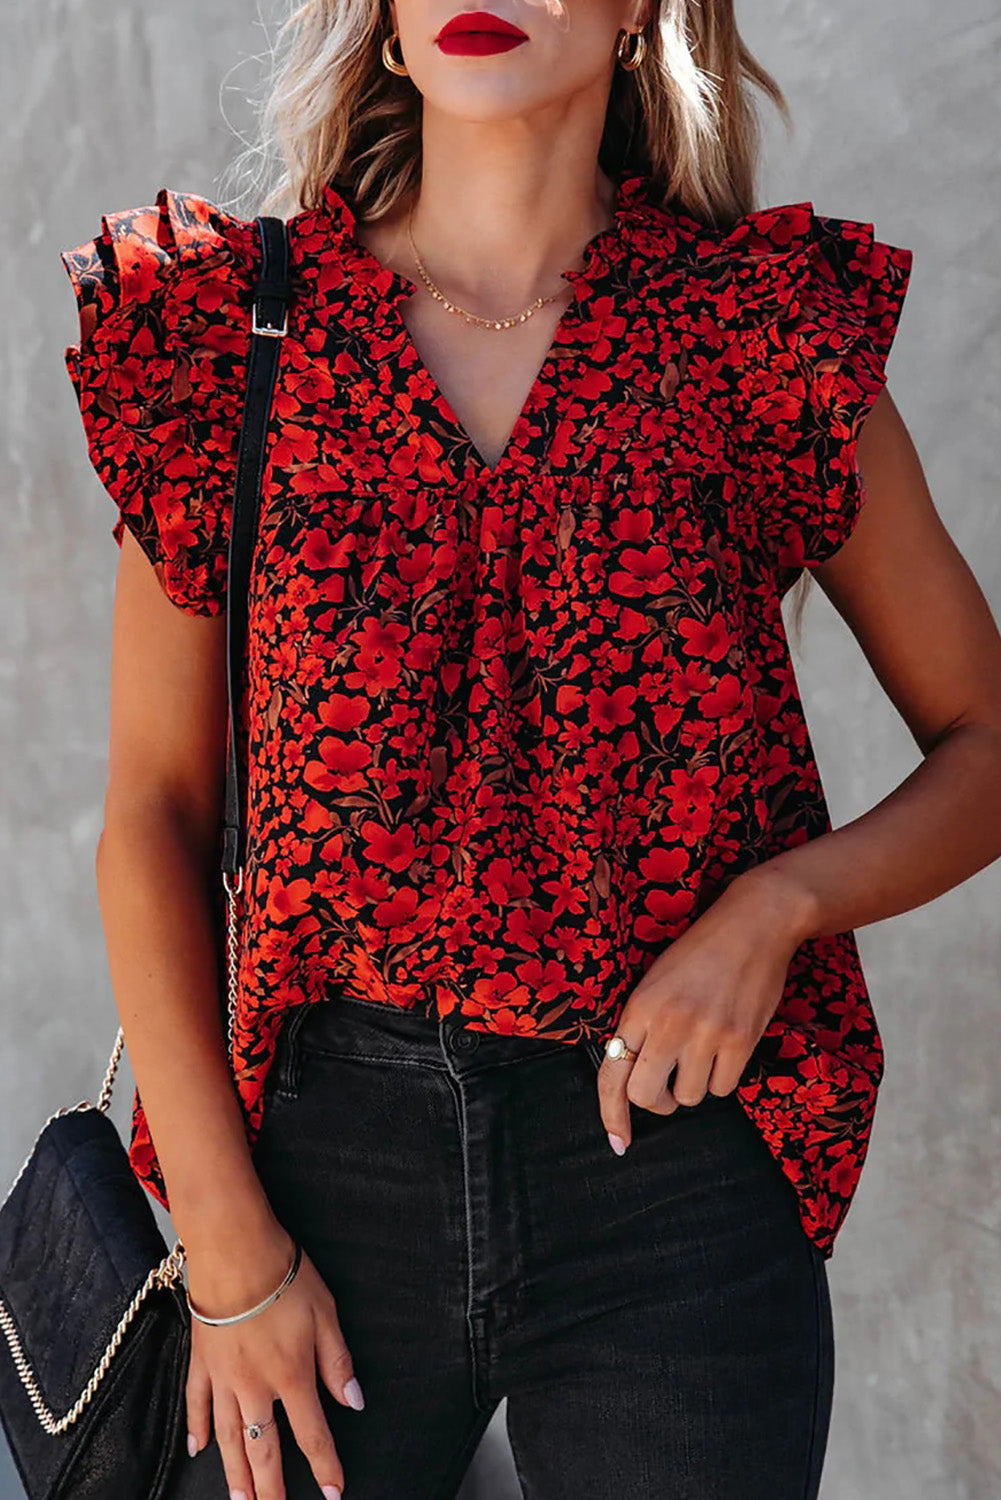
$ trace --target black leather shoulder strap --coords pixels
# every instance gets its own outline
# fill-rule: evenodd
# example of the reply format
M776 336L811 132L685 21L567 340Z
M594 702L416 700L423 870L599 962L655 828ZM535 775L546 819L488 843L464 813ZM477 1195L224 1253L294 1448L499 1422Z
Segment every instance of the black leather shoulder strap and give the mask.
M257 219L263 250L261 274L254 288L254 306L245 400L241 425L228 554L227 599L227 684L229 717L222 868L225 876L233 875L243 864L245 826L239 786L236 724L243 669L249 605L249 587L257 525L269 419L281 341L286 332L290 291L286 224L280 217L262 216Z

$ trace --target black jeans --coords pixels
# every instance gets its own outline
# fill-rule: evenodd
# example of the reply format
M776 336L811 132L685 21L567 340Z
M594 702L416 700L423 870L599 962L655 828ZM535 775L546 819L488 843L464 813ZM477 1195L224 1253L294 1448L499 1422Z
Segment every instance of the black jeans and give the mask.
M621 1159L612 1152L599 1115L596 1082L599 1047L469 1032L459 1022L335 996L286 1015L254 1161L277 1216L305 1249L332 1292L367 1405L361 1413L342 1406L317 1382L345 1473L345 1500L440 1500L454 1495L501 1398L524 1496L537 1500L812 1500L818 1491L834 1391L833 1327L825 1263L800 1226L794 1192L734 1094L661 1116L632 1107L632 1144ZM215 1438L187 1467L176 1500L225 1500L227 1491ZM287 1500L313 1500L321 1493L276 1400Z

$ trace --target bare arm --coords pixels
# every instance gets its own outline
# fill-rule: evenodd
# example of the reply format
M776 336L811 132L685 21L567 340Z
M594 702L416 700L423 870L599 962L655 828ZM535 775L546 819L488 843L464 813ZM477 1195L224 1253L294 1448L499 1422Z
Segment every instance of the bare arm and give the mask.
M768 859L737 877L696 921L650 965L624 1005L618 1028L639 1055L630 1068L606 1060L599 1071L599 1096L606 1129L627 1144L630 1138L629 1102L661 1113L733 1090L780 1000L790 958L809 937L846 931L916 907L958 884L1001 855L1001 638L983 594L936 512L917 453L888 391L884 387L864 424L856 450L867 496L854 531L837 553L814 570L819 583L846 621L923 754L922 762L894 791L854 821ZM666 1082L677 1063L673 1090Z
M1001 855L1001 637L973 573L937 515L914 443L885 387L870 413L858 440L858 458L867 496L854 531L837 553L815 570L817 580L854 633L883 688L903 718L925 758L897 789L864 814L826 835L774 857L757 872L788 883L791 917L799 939L858 927L919 906L966 879Z
M179 610L164 594L150 564L126 528L117 579L113 623L109 768L103 827L96 854L97 883L113 988L130 1058L166 1182L174 1224L188 1251L192 1296L197 1303L194 1277L202 1280L206 1301L212 1305L214 1288L206 1282L215 1259L224 1267L252 1238L271 1238L274 1247L263 1263L254 1249L263 1295L288 1264L288 1237L275 1221L253 1168L227 1059L220 1015L220 984L211 929L210 883L220 879L215 853L224 785L226 716L225 616L197 617Z

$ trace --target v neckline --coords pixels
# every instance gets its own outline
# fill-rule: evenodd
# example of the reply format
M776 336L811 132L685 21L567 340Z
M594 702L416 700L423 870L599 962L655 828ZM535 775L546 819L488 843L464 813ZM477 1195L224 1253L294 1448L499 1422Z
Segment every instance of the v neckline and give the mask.
M507 466L506 462L512 455L535 407L537 391L546 383L554 364L558 362L558 350L566 340L566 333L576 320L579 310L579 299L575 288L570 300L557 321L542 361L536 370L500 454L493 464L487 463L439 382L426 364L402 315L402 302L393 302L393 314L403 331L400 341L400 351L406 350L408 356L406 372L431 392L431 401L445 421L454 429L467 451L466 473L471 470L486 480L492 479Z
M346 198L328 182L323 189L324 202L336 221L342 261L354 284L372 294L372 314L378 321L380 375L390 394L402 406L418 434L427 433L421 407L448 427L465 456L464 477L490 481L518 466L518 455L531 455L531 422L540 389L552 382L557 386L559 399L564 395L564 379L554 380L562 349L570 342L572 331L584 321L585 305L601 272L609 265L629 223L649 207L647 175L631 171L617 183L611 222L589 238L579 254L580 266L559 273L571 287L571 297L554 328L552 338L532 380L498 459L488 464L422 356L402 315L401 304L419 289L414 279L384 264L357 236L357 216ZM426 393L425 401L415 400L407 382Z

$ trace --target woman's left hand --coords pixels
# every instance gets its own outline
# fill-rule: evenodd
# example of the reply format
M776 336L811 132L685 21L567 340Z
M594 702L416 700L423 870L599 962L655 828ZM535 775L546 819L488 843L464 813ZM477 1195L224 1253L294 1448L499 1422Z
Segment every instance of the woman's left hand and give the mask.
M765 863L740 876L650 966L627 999L615 1030L638 1055L634 1058L603 1058L598 1074L599 1109L614 1150L616 1136L625 1150L631 1140L630 1103L659 1114L673 1113L678 1104L695 1105L708 1093L724 1095L735 1089L756 1044L779 1005L791 957L809 931L806 895ZM668 1077L677 1065L674 1088L668 1088Z

